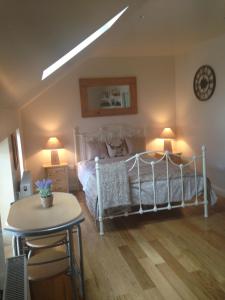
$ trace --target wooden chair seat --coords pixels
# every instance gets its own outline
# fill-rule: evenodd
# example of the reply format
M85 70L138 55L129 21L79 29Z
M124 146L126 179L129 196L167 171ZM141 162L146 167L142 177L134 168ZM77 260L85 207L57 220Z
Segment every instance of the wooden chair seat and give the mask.
M51 249L46 249L39 252L29 258L28 263L28 279L32 281L36 281L54 277L64 273L67 273L69 268L69 259L67 256L66 251L56 248L49 248Z
M38 249L55 246L66 241L66 237L67 237L66 231L61 232L63 233L55 233L37 237L34 237L26 238L26 245L31 248Z

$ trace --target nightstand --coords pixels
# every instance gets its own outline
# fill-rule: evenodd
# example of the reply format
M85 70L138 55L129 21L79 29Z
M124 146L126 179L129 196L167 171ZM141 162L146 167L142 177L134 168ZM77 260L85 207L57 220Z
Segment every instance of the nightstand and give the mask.
M175 153L170 153L170 157L173 162L177 164L181 164L182 162L182 152L173 152ZM160 159L164 154L164 152L156 152L155 154L155 158Z
M64 163L65 164L53 165L43 165L43 167L45 170L45 177L51 179L53 183L52 186L52 191L56 192L69 192L69 188L68 169L68 164Z

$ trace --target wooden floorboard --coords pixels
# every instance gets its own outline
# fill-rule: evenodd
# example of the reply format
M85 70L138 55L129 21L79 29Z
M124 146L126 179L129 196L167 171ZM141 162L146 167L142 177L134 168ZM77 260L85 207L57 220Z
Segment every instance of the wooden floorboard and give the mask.
M157 300L170 300L183 299L187 300L206 299L225 299L225 200L220 198L215 206L210 209L209 219L203 219L203 207L196 207L152 214L117 219L106 222L104 237L100 237L97 231L96 226L85 205L83 194L79 192L78 196L84 212L85 220L82 225L84 259L86 300L142 300L146 299ZM41 299L46 300L72 299L70 281L65 275L54 279L32 284L32 300Z

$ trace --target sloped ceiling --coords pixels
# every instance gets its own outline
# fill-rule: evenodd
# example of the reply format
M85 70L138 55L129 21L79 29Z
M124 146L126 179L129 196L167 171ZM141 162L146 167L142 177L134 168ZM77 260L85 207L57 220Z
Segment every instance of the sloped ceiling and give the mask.
M106 0L66 0L62 1L58 0L37 1L33 0L2 0L0 4L0 35L1 39L0 54L0 107L19 107L53 83L58 78L75 66L91 56L127 56L174 55L186 51L198 43L225 33L225 0L219 0ZM41 82L42 71L93 32L127 5L129 5L129 9L114 26L91 46L48 79Z

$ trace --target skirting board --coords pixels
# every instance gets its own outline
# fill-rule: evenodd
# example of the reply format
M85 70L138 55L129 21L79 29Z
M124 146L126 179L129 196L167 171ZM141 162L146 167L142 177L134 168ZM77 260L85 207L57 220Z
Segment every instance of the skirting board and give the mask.
M225 189L223 189L213 184L212 183L212 187L218 196L220 196L225 197Z

